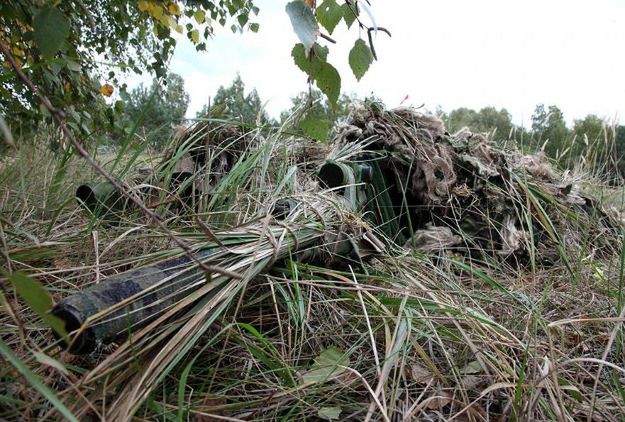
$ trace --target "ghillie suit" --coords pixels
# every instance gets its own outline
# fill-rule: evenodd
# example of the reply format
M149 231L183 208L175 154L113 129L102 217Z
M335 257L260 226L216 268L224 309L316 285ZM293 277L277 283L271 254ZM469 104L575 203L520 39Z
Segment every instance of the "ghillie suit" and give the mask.
M168 191L178 199L178 204L203 209L208 205L209 195L223 178L227 176L240 158L256 142L262 142L262 138L258 140L258 134L254 132L247 132L240 127L224 123L219 123L204 121L199 121L189 129L180 131L177 138L167 150L159 167L161 180L168 181ZM203 203L194 204L199 198L203 198Z
M334 142L336 151L343 150L346 144L366 143L365 151L350 160L366 161L376 168L367 210L385 234L395 242L429 253L441 250L464 253L475 257L496 255L518 264L535 263L547 264L566 258L563 245L575 251L584 248L591 254L600 253L614 245L618 235L618 222L590 199L582 195L573 182L557 172L543 154L523 155L517 150L503 151L493 146L485 136L464 130L451 136L438 118L407 108L385 111L372 107L354 109L348 123L338 128Z

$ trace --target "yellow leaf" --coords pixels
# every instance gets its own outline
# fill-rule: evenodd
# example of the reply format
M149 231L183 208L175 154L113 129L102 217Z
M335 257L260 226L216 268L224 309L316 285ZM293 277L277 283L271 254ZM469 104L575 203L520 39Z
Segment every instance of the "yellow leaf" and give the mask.
M163 16L163 8L159 5L154 5L154 7L152 9L151 14L154 18L159 19Z
M100 87L100 93L105 96L109 98L112 94L114 90L113 86L107 83Z
M12 54L15 56L22 56L25 54L23 50L16 46L13 46L12 49Z
M65 92L68 93L70 92L71 86L68 80L66 83L65 81L64 88ZM102 91L102 88L101 89Z
M167 16L166 19L167 24L165 25L171 28L175 28L177 24L177 23L173 17L169 16Z
M199 10L194 13L194 17L197 23L200 24L204 23L205 21L205 13L201 10Z
M173 3L169 3L168 8L169 13L172 15L178 15L180 14L180 10L177 4L172 2Z
M308 7L312 9L314 6L314 0L306 0L306 3Z
M141 12L145 12L148 8L148 2L145 0L139 0L138 3L138 8Z
M182 25L178 24L175 27L175 31L181 34L183 33L183 29Z

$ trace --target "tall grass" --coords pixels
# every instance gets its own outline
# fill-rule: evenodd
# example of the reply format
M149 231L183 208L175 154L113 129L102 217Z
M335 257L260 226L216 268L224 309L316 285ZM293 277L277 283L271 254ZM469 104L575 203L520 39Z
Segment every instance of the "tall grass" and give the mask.
M602 216L591 214L584 220L562 208L528 181L517 180L527 191L511 201L533 240L544 231L556 247L552 263L541 262L540 242L528 244L528 266L491 258L488 250L478 254L441 253L423 254L392 245L370 260L339 261L326 259L340 229L368 232L385 240L383 228L373 226L329 192L322 192L309 171L320 163L309 153L319 148L279 131L267 135L252 130L248 149L242 152L231 171L180 216L172 203L161 200L171 193L163 190L155 208L170 230L196 248L223 243L229 248L227 258L210 263L241 277L213 274L209 280L199 276L187 281L200 287L187 299L119 345L102 346L92 355L77 357L62 352L50 331L7 282L2 282L0 325L4 363L0 370L0 418L58 418L70 411L77 418L168 420L492 420L621 420L625 412L623 336L623 283L625 263L622 239L601 253L592 250L591 229ZM55 300L119 272L181 253L165 232L131 211L114 222L91 215L73 202L73 189L94 175L71 155L55 155L38 146L29 146L2 160L0 171L2 270L5 275L19 270L44 284ZM127 155L101 157L102 163L117 176L128 178L146 155L144 151L125 162ZM266 216L277 199L296 196L303 205L278 227ZM155 166L159 179L167 179L173 168L169 160ZM209 160L188 183L199 183L216 163ZM339 160L352 158L365 144L333 153ZM206 126L192 136L204 137L212 126ZM463 241L470 250L479 246L468 237ZM501 222L491 218L492 230L502 230ZM572 243L564 234L571 232L579 237ZM337 229L329 221L349 222Z

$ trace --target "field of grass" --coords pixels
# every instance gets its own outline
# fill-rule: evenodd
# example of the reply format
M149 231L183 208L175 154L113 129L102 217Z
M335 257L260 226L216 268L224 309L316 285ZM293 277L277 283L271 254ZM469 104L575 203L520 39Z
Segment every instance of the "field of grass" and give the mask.
M93 215L75 203L76 186L96 179L94 171L76 156L48 151L49 132L0 159L0 308L0 418L11 420L170 420L174 421L263 420L442 420L475 421L500 420L580 420L617 421L625 419L625 374L624 307L625 249L618 211L603 209L617 206L624 190L579 173L570 177L581 198L595 198L589 210L572 207L522 172L513 172L515 217L528 233L518 237L523 253L503 255L468 236L461 238L461 247L423 250L415 242L397 245L358 210L347 209L334 192L322 190L312 175L326 154L346 162L368 146L364 143L326 149L277 130L270 133L246 132L237 160L190 206L169 201L168 192L141 194L151 181L137 182L133 175L139 167L156 167L157 180L170 178L172 166L140 148L95 157L109 173L125 181L165 224L159 225L135 208L111 217ZM64 351L48 326L45 291L55 302L107 277L183 253L178 240L195 249L227 243L227 258L203 263L218 268L212 277L199 276L190 281L200 286L192 300L182 301L154 323L133 333L129 340L99 346L92 354L76 356ZM369 256L361 242L361 255L346 260L332 255L332 244L344 233L363 239L363 232L377 237L383 246ZM291 197L306 205L278 225L268 214L277 199ZM503 233L505 225L485 208L483 218L491 232ZM461 215L466 208L451 200L444 204L450 215ZM378 121L393 129L403 123L391 113ZM401 127L396 131L407 139L424 134ZM211 170L205 167L190 179L198 185ZM216 136L209 125L189 137ZM302 259L302 249L318 251L316 259ZM224 294L209 294L216 284ZM219 158L206 159L217 169Z

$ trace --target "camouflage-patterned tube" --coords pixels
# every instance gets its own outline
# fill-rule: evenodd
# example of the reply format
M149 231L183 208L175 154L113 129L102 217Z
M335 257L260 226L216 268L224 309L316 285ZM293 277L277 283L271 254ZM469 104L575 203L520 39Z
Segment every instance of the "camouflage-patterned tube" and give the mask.
M141 328L199 287L196 283L191 282L202 276L203 272L187 255L157 263L153 265L121 273L62 300L53 308L52 313L63 320L68 333L78 330L87 320L102 311L117 305L120 308L112 312L101 320L90 324L71 343L69 351L75 354L84 354L93 351L97 344L106 343ZM216 257L226 252L224 248L217 247L198 251L195 256L199 260ZM141 295L136 299L128 300L136 295ZM127 304L121 304L127 299Z

